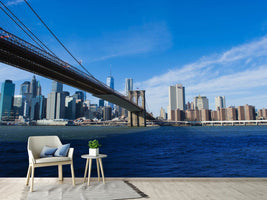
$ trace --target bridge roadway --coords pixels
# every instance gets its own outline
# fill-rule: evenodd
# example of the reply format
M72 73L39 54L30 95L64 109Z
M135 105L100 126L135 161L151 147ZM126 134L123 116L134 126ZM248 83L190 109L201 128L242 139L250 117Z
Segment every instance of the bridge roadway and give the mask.
M136 113L141 113L145 111L145 110L129 100L128 97L123 95L107 86L107 85L98 80L94 77L85 73L82 71L47 52L37 47L14 35L6 31L0 27L0 61L9 65L40 75L74 87L79 89L90 93L94 96L105 100L120 106L126 109L131 112ZM154 118L151 114L147 113L146 114L147 119L153 120Z

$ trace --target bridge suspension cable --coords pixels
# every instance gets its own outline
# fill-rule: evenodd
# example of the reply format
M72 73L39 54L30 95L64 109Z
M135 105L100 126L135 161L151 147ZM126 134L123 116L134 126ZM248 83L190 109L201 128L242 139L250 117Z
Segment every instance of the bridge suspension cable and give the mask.
M92 76L91 72L90 74L89 71L81 64L82 63L78 61L73 55L65 46L59 39L52 31L48 26L41 18L37 13L27 1L28 0L24 0L24 1L28 6L31 10L36 16L52 35L60 44L67 52L79 65L83 68L88 75Z
M1 0L0 2L2 6L4 6L2 7L0 7L7 16L26 34L41 48L46 51L47 50L52 54L57 57L54 52L49 49L33 32L16 16ZM9 15L6 11L6 10L12 15L12 16ZM5 11L3 8L4 7L6 9ZM32 37L32 36L35 38L34 40ZM39 43L37 42L38 40L39 42Z

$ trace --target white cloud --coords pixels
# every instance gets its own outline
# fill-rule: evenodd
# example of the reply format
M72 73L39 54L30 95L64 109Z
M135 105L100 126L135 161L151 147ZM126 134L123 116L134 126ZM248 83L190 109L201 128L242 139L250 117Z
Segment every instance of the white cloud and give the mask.
M168 102L168 87L181 82L186 88L186 100L192 101L193 97L199 94L207 96L210 101L210 108L213 109L213 101L215 96L224 95L229 103L228 105L240 105L245 102L241 99L246 99L248 104L249 103L260 107L265 105L266 99L257 100L254 104L252 99L256 96L260 97L265 90L261 89L267 87L267 38L265 37L258 40L238 46L220 54L203 57L197 61L180 67L176 67L161 75L153 77L145 81L137 83L138 87L143 86L147 93L147 102L149 103L150 110L157 115L159 114L160 107L164 107L167 108Z
M108 33L102 36L98 39L94 39L94 41L90 41L88 48L91 48L92 54L95 54L95 56L91 58L91 62L99 61L121 56L141 54L157 51L162 51L167 49L172 46L172 38L170 33L165 23L158 23L154 24L146 24L142 26L132 27L127 30L117 31L113 33Z

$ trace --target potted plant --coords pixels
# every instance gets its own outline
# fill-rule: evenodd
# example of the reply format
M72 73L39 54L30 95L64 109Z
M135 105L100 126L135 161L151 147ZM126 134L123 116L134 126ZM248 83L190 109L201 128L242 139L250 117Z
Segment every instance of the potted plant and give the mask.
M96 140L91 140L88 142L89 150L89 155L94 156L98 156L99 152L99 147L101 147L101 144L99 144L98 140L94 139Z

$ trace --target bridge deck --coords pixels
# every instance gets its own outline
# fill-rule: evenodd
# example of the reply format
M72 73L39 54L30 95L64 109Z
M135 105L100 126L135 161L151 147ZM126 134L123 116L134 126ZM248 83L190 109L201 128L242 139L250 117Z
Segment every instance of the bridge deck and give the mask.
M52 55L45 51L31 44L0 28L0 62L2 62L15 67L43 76L47 78L52 79L90 93L97 97L101 98L110 102L118 105L132 112L142 112L143 108L130 101L127 97L112 89L105 84L101 82L91 75L85 73L73 66ZM153 116L148 113L147 119L154 119Z

